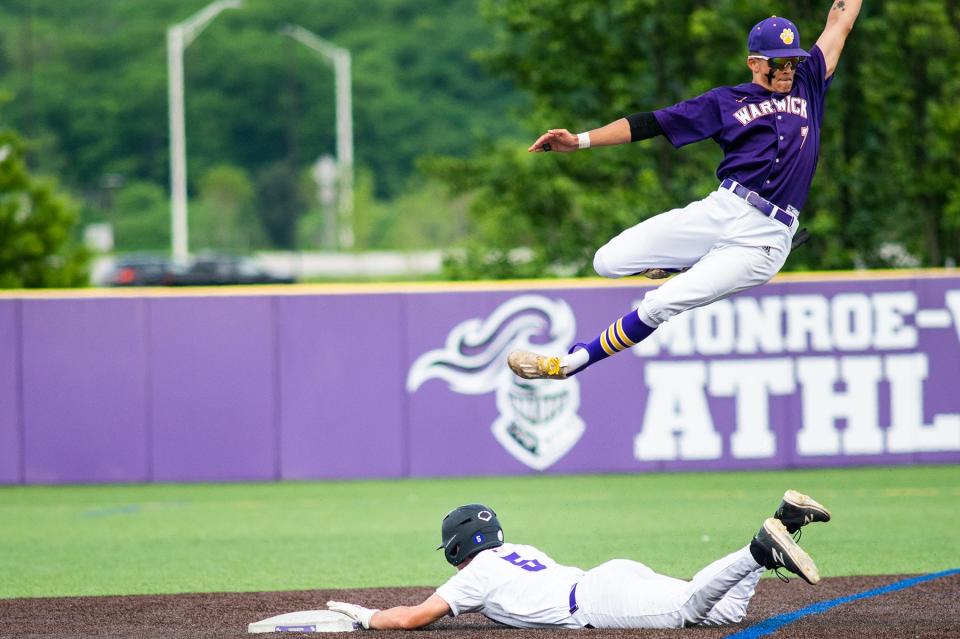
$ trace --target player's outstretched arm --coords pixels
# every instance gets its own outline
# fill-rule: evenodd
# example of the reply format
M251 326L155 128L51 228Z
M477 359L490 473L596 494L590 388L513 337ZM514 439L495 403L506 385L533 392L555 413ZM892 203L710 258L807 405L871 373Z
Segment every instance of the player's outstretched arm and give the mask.
M355 604L333 601L327 602L327 608L343 613L361 624L363 628L379 630L398 629L411 630L424 627L450 613L450 608L446 601L434 594L417 606L401 606L382 610L370 609Z
M834 0L828 15L826 25L816 44L823 53L826 65L825 79L831 77L835 70L847 37L852 29L861 9L862 0Z
M426 626L449 614L450 608L446 601L434 594L417 606L401 606L379 611L372 616L370 627L377 630L397 629L412 630Z
M528 148L528 152L541 152L545 151L570 152L583 148L631 143L631 130L627 118L622 118L600 128L579 134L575 134L565 129L551 129L542 135Z

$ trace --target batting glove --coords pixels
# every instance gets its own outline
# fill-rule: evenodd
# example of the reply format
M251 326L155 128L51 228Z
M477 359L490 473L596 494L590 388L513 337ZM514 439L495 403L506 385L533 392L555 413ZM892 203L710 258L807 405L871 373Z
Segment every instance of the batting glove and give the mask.
M355 621L360 623L364 629L369 629L371 619L374 613L379 611L379 609L370 609L355 604L333 601L328 601L327 606L329 609L346 615Z

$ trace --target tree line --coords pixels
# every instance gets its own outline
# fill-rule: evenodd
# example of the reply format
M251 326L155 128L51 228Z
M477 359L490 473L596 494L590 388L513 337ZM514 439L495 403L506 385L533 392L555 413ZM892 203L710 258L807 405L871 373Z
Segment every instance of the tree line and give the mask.
M465 155L477 135L511 135L521 131L517 118L504 116L524 102L521 94L485 71L472 55L491 36L474 0L382 0L358 3L351 0L245 0L241 8L222 12L185 51L186 125L192 247L315 249L323 225L309 168L323 154L335 154L334 73L321 56L279 32L284 25L296 25L351 51L359 245L374 248L422 244L435 237L451 242L463 218L452 224L444 202L432 197L441 188L417 171L416 159L427 154ZM169 156L166 29L200 11L211 0L7 0L0 5L0 120L26 137L28 162L36 172L54 176L79 200L81 222L112 222L119 249L163 249L169 246Z
M392 0L358 3L351 0L246 0L241 10L223 12L185 52L192 245L240 249L316 247L323 223L308 170L314 159L335 149L333 75L322 59L276 31L285 24L297 24L353 52L358 248L460 247L446 262L449 277L515 277L591 273L592 252L611 236L647 217L703 196L715 188L719 148L708 142L675 150L664 139L567 155L528 154L525 147L547 127L587 130L633 112L655 110L718 86L750 81L745 64L746 30L765 16L782 14L797 22L805 47L813 45L825 22L829 1L661 0ZM802 221L815 238L789 258L790 269L956 265L960 240L960 3L956 0L872 0L866 3L845 50L827 101L820 165ZM25 136L24 159L33 172L55 176L77 203L72 214L82 222L112 222L120 249L165 249L169 246L167 89L164 30L206 6L206 0L7 0L0 8L0 124Z

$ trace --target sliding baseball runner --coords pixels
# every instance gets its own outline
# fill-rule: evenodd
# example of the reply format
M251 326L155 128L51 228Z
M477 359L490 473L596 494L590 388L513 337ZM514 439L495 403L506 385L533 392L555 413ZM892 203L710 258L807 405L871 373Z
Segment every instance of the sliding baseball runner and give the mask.
M808 523L830 521L830 511L811 498L793 490L787 490L773 516L766 519L748 544L712 562L689 581L659 574L641 562L629 559L613 559L588 570L560 564L536 546L507 542L495 511L484 504L469 504L450 511L442 521L440 550L457 572L420 604L379 610L352 603L330 601L327 608L345 615L366 630L419 629L445 616L476 612L504 625L519 628L674 628L729 625L743 620L761 574L767 569L784 569L815 585L821 580L812 558L790 536ZM562 526L570 524L569 513L544 513Z

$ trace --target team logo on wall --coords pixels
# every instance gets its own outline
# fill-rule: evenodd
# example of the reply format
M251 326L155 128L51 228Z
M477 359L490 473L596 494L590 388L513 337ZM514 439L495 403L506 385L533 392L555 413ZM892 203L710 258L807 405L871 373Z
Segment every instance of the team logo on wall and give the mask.
M424 353L414 362L408 374L407 389L412 394L427 380L437 378L444 380L452 391L463 394L482 394L494 392L499 415L491 426L493 437L517 460L536 470L544 470L564 456L579 440L586 426L577 413L580 404L579 383L576 379L558 380L524 380L515 376L506 365L507 354L512 350L527 349L548 352L561 352L574 338L576 326L572 309L562 300L553 300L537 295L526 295L511 299L499 307L486 319L473 318L456 325L448 335L444 347Z

